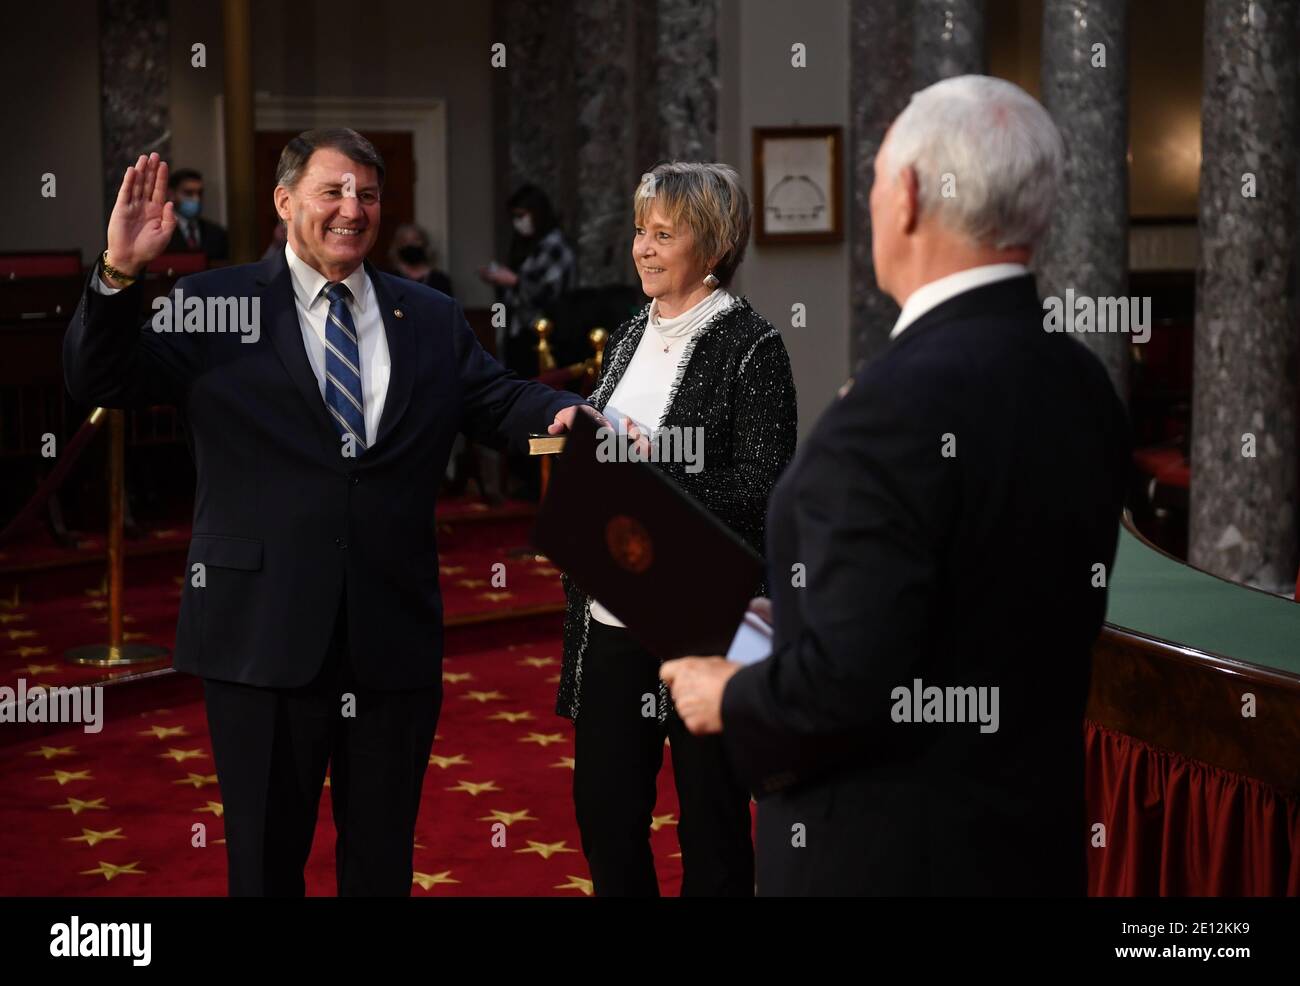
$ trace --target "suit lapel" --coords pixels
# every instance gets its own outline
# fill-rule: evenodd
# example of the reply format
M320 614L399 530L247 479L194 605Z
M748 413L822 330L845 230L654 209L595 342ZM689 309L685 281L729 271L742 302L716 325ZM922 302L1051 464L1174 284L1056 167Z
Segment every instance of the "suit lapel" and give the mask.
M376 434L374 445L378 446L393 429L408 406L413 387L416 359L415 319L402 306L406 294L398 279L392 279L393 289L390 293L388 280L367 262L365 266L375 292L386 336L390 360L390 376L383 410Z

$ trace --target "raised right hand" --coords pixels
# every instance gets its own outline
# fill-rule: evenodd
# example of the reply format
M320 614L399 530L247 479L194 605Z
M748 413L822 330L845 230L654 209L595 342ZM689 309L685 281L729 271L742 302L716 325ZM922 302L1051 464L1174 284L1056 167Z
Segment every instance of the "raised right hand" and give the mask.
M130 276L139 276L148 263L165 251L176 225L173 203L167 200L168 166L156 152L146 157L142 154L136 164L126 170L109 222L107 234L108 262Z

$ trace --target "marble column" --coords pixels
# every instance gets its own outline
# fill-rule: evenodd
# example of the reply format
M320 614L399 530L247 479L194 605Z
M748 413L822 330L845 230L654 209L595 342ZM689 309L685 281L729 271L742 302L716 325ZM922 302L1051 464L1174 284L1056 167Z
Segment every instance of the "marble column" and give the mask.
M506 68L496 70L500 89L497 104L507 125L497 146L504 151L505 164L498 185L497 222L500 243L510 243L510 221L504 210L507 197L523 184L535 184L550 197L568 234L573 235L577 196L573 164L575 121L573 105L573 0L551 0L545 4L529 0L501 0L495 9L495 34L506 46Z
M1041 295L1064 298L1068 288L1078 296L1118 298L1128 294L1128 143L1127 0L1044 0L1042 39L1042 100L1061 132L1066 146L1065 175L1049 234L1034 260ZM1077 336L1103 361L1119 394L1126 399L1132 335L1097 332Z
M875 355L888 342L888 334L898 314L898 307L877 285L872 259L869 197L873 182L873 161L890 123L905 106L914 88L912 80L912 0L883 0L871 3L854 3L850 9L850 115L848 136L851 273L850 277L851 307L850 368Z
M628 235L631 194L639 171L636 160L637 135L633 86L634 42L632 0L574 0L574 86L577 118L576 147L577 208L576 245L579 283L586 287L630 282L633 272Z
M110 215L127 166L134 164L140 154L156 151L166 159L170 154L168 6L165 0L99 0L99 48L101 71L101 142L105 224Z
M1190 562L1223 577L1279 592L1293 589L1297 572L1296 179L1298 129L1296 73L1298 16L1295 4L1265 4L1248 0L1207 0L1205 11L1202 122L1202 163L1199 205L1200 258L1197 281L1193 394Z
M914 29L913 40L913 81L916 89L920 89L944 78L966 74L981 74L985 72L985 0L916 0L913 6Z
M718 37L719 0L658 0L656 34L656 84L658 108L659 159L697 161L714 161L717 152L718 92L719 88Z

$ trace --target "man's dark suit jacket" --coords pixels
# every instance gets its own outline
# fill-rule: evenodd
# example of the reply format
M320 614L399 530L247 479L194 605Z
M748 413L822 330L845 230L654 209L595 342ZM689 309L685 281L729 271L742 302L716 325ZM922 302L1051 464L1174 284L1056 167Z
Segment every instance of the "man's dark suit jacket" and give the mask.
M199 244L197 249L189 247L179 221L169 243L166 253L180 253L203 252L208 260L227 260L229 256L228 235L224 228L202 217L198 217L199 235Z
M140 284L108 297L87 288L64 339L65 378L71 396L84 403L123 408L169 402L182 410L197 471L193 532L177 635L175 668L205 677L260 686L295 687L311 682L325 656L340 599L345 595L351 661L361 683L376 688L408 689L440 685L442 610L433 513L453 440L462 428L476 441L500 445L507 437L525 446L528 432L545 431L558 411L582 398L514 377L481 348L457 303L428 287L367 268L380 305L392 369L375 444L347 459L306 354L284 251L265 261L189 275L175 286L187 297L260 298L260 340L246 344L238 334L157 333L142 320ZM197 562L206 568L206 586L196 587L191 575Z
M967 291L930 310L893 340L820 419L770 498L767 556L776 625L772 657L735 674L723 694L723 736L734 763L759 797L757 884L760 894L1079 894L1085 889L1083 716L1089 687L1090 650L1104 619L1106 591L1093 585L1100 564L1108 577L1115 553L1129 451L1126 415L1100 362L1073 337L1045 332L1033 278L1025 276ZM894 689L920 687L999 687L999 729L983 734L977 723L896 723Z

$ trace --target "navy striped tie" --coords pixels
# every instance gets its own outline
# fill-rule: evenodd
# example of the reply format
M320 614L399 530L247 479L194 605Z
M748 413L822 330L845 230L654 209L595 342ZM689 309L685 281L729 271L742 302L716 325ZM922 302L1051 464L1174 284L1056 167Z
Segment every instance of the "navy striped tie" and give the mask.
M364 407L357 332L347 301L352 295L347 286L341 283L327 284L326 294L330 302L325 335L326 360L325 401L341 437L351 433L359 450L366 449Z

